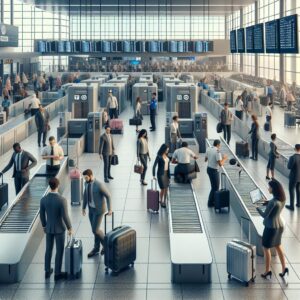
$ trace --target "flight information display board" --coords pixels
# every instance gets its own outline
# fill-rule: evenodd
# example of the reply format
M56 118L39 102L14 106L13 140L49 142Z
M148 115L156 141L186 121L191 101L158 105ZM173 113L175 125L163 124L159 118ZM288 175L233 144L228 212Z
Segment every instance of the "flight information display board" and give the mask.
M254 53L254 26L251 26L246 28L246 49L247 53Z
M232 30L230 33L230 47L231 53L236 53L237 51L237 47L236 34L236 30Z
M298 45L298 25L297 23L298 15L293 15L282 18L279 19L279 35L280 49L280 53L297 53L299 52Z
M279 53L280 51L279 31L279 19L271 21L265 23L265 35L266 49L266 53Z
M254 25L253 36L253 45L254 53L264 53L264 24L262 23L260 24L258 24Z
M241 28L237 30L237 49L238 53L245 53L245 32L244 28Z

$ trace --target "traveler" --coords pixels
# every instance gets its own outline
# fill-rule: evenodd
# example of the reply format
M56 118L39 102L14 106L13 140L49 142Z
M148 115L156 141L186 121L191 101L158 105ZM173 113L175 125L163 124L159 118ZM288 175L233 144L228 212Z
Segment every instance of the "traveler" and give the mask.
M171 152L172 154L176 150L178 141L179 140L181 139L181 135L179 129L178 116L173 116L173 120L170 126L170 136Z
M150 104L150 120L151 124L150 131L155 131L156 129L156 119L157 105L156 93L154 93L153 92L152 97Z
M137 118L143 120L142 109L142 102L140 97L137 97L136 101L135 110L135 118ZM138 125L136 125L136 130L137 134L139 132L138 127Z
M185 183L189 181L189 174L194 173L195 171L195 163L191 164L191 159L197 160L196 159L198 158L192 150L188 148L188 143L186 142L182 142L181 146L182 147L174 151L172 158L172 163L176 163L179 164L175 167L174 174L175 179L181 182L181 181Z
M287 208L294 211L295 188L296 190L296 206L300 208L300 144L296 144L295 147L295 154L290 157L288 162L288 166L287 166L290 171L289 178L289 187L290 201L290 205L286 205L286 209Z
M227 155L225 153L222 158L222 156L220 151L221 145L221 143L218 139L213 141L213 147L208 148L206 152L205 161L206 162L208 162L207 169L207 173L209 177L211 185L211 189L208 200L208 207L213 207L215 203L215 194L219 189L220 182L219 169L222 165L223 166L227 159Z
M237 117L241 120L243 120L244 102L243 104L242 97L243 96L239 95L236 100L235 105L235 113Z
M259 135L259 125L257 120L257 116L253 114L251 117L252 119L251 130L250 128L249 134L251 134L252 151L252 155L250 158L250 159L257 160L258 158L258 145L260 136Z
M271 170L271 178L274 179L274 173L276 158L279 158L279 154L277 150L277 147L275 143L276 138L276 134L272 134L271 137L270 147L269 156L267 167L267 171L266 178L268 180L270 180L269 173Z
M11 92L12 88L10 76L8 76L5 83L5 87L9 95L10 96L11 96Z
M145 181L145 177L147 169L147 162L148 158L150 162L150 157L148 144L148 140L147 131L144 129L143 129L139 132L137 142L137 158L141 163L143 167L143 171L140 178L140 181L142 185L147 185L147 183Z
M20 144L16 142L13 146L14 153L12 155L10 160L8 164L2 171L0 174L1 175L6 172L12 167L14 168L13 171L13 175L15 187L16 194L16 196L29 180L30 170L31 169L36 166L37 162L37 161L34 156L30 153L22 149Z
M59 171L60 167L60 162L64 157L64 153L62 147L58 144L57 144L55 139L52 135L49 138L49 146L46 146L42 151L42 159L47 160L46 163L46 170L54 173Z
M273 103L274 99L275 89L273 85L272 86L272 81L270 80L268 80L266 88L266 95L269 99L268 103L269 102L271 102L271 108L273 108Z
M157 178L160 190L160 202L162 207L165 208L166 206L167 197L168 193L168 189L170 182L170 161L168 157L169 148L166 144L162 144L157 154L156 158L152 169L153 179L155 179L156 181L155 172L157 166Z
M24 89L26 90L29 82L25 73L23 71L22 76L22 81Z
M50 118L49 114L47 111L42 105L40 105L38 110L35 115L35 120L38 133L38 147L41 147L41 139L43 134L43 147L47 146L46 145L47 132L50 130L50 124L49 126Z
M272 111L271 106L272 108L272 103L270 102L269 102L267 107L266 105L266 123L269 123L269 129L271 133L272 131Z
M99 150L100 159L104 161L104 180L107 184L108 183L110 178L112 181L113 177L111 175L111 158L113 154L114 156L114 145L112 136L110 133L111 129L107 124L105 127L105 133L101 135L100 139Z
M8 96L4 96L4 101L3 99L1 106L2 104L3 111L7 112L6 113L6 118L8 121L9 113L9 108L11 103Z
M99 254L100 248L100 242L102 245L101 255L104 255L104 234L100 228L101 224L103 218L107 208L108 212L108 216L112 214L111 201L111 196L109 192L106 187L97 180L94 177L92 170L88 169L83 172L83 174L85 181L85 186L83 199L82 214L84 217L86 214L86 207L88 206L89 210L88 214L92 231L94 235L94 246L92 250L87 254L88 258L92 257Z
M287 89L286 84L282 83L281 86L281 88L279 96L280 106L286 106L287 102Z
M246 88L245 88L242 93L241 95L241 99L244 104L248 101L246 100L248 95L248 92Z
M118 101L116 97L114 95L113 97L112 91L109 91L107 101L107 109L109 113L110 119L117 118L118 118Z
M55 268L55 275L54 280L56 281L67 278L67 273L61 271L64 251L65 237L65 231L67 227L69 237L73 234L72 226L69 218L67 204L67 200L62 196L58 193L59 181L57 178L53 177L49 181L50 192L40 200L40 218L42 226L46 235L45 267L45 278L48 279L53 272L53 268L51 268L51 261L53 248L54 244L54 239L56 245Z
M272 179L268 184L269 193L273 194L273 198L268 203L264 211L259 207L256 208L258 212L264 219L263 223L264 225L264 229L262 239L262 243L264 252L265 262L265 273L261 274L262 278L272 277L271 265L271 248L275 247L277 253L281 263L282 271L279 276L283 278L290 271L286 267L286 263L284 253L281 244L281 239L284 229L284 225L281 217L281 213L286 199L283 187L276 179Z
M221 112L220 117L220 121L222 125L223 128L224 140L226 140L227 144L229 144L231 139L231 124L233 117L231 112L230 112L228 103L227 102L224 104L224 108Z
M35 116L35 115L39 110L39 106L41 105L40 101L36 95L34 94L33 93L31 101L28 108L30 108L31 114L31 116Z
M296 99L292 93L290 92L288 92L287 95L286 100L287 98L287 109L288 111L292 111L293 109L294 104L296 103Z

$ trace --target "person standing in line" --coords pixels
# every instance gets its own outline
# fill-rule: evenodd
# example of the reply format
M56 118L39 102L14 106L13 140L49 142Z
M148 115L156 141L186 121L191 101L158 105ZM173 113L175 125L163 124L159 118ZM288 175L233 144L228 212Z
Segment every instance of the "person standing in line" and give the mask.
M137 118L143 120L143 117L141 109L142 107L142 102L140 97L137 97L136 101L135 110L135 118ZM139 133L138 125L136 125L136 132Z
M46 170L52 172L58 172L60 168L60 162L64 157L64 153L62 147L58 144L57 144L55 139L52 135L49 138L49 146L46 146L42 151L42 159L47 160L46 163Z
M156 180L155 173L156 167L158 167L157 170L157 178L160 190L160 199L161 207L166 208L166 206L168 191L171 176L170 175L170 161L168 157L169 148L166 144L162 144L158 152L152 169L153 179Z
M100 248L100 243L102 246L101 255L104 255L104 234L100 228L104 214L108 209L108 215L112 215L111 200L111 196L109 192L106 187L97 180L94 177L92 170L88 169L83 172L83 174L85 181L85 186L83 199L82 214L84 217L86 214L86 207L88 206L89 210L89 214L88 214L92 231L94 235L94 246L92 250L87 254L88 258L92 257L99 254Z
M6 120L8 120L9 114L9 108L11 103L8 96L4 96L4 101L3 99L1 106L2 104L3 111L7 112L6 113Z
M290 157L288 163L288 169L290 170L289 179L289 188L290 200L290 204L285 206L287 209L294 210L295 190L296 188L296 207L300 207L300 144L296 144L295 147L295 154Z
M22 76L22 81L24 89L26 90L28 85L28 79L25 73L23 71Z
M227 144L229 144L231 139L231 124L233 117L231 112L230 112L228 103L227 102L224 104L224 108L221 112L220 117L220 121L222 125L223 129L224 140L226 140Z
M270 178L274 179L274 173L276 158L279 158L279 154L277 150L277 147L275 143L276 138L276 134L272 134L271 137L270 147L269 156L267 167L266 179L268 180L272 179ZM270 170L271 172L271 178L269 176Z
M139 132L137 142L137 158L141 163L143 167L143 173L141 174L140 181L142 185L147 185L147 183L145 181L145 177L147 169L147 162L148 158L150 162L150 157L148 144L148 140L147 131L144 129L143 129Z
M39 107L41 104L39 98L35 95L37 94L33 94L28 109L30 108L31 116L35 116L35 114L39 111Z
M280 102L280 106L284 107L285 105L286 107L287 101L287 88L285 84L283 83L281 83L281 88L279 96Z
M109 112L110 119L117 118L118 118L118 101L116 97L114 95L113 97L112 91L109 91L107 101L107 109Z
M243 120L244 102L243 104L242 97L243 96L239 95L236 100L235 105L235 113L237 117L241 120Z
M271 102L269 102L267 107L266 108L266 122L269 123L270 131L271 133L272 131L272 111L271 106L272 106Z
M252 153L252 155L249 159L258 160L258 145L260 136L259 135L259 126L257 118L257 116L253 114L251 117L252 119L251 130L250 128L249 134L251 134Z
M0 173L0 175L4 175L2 174L6 172L12 167L14 167L13 171L13 175L15 187L16 195L17 195L29 180L30 173L30 169L31 169L37 165L37 161L34 156L30 153L22 149L20 144L16 142L13 146L14 151L8 164Z
M114 179L111 175L111 158L114 153L115 148L114 147L113 139L110 133L111 129L107 124L105 127L105 133L101 135L100 139L99 150L100 159L104 161L104 181L109 184L109 179Z
M175 153L174 152L177 148L177 141L181 139L181 135L179 129L178 116L173 116L173 120L170 126L170 135L171 149L171 153Z
M51 268L51 261L53 248L55 239L56 246L55 267L55 275L54 280L56 281L67 278L67 273L61 271L64 251L65 237L65 231L67 227L69 237L73 234L71 222L68 213L67 200L58 193L59 181L57 178L53 177L49 181L50 192L40 200L40 218L46 237L45 267L45 278L48 279L53 272L53 268Z
M158 106L156 97L156 93L152 93L152 98L151 100L149 110L150 108L150 120L151 124L150 131L155 131L156 129L156 118L157 106Z
M269 99L268 103L269 102L271 102L271 108L273 108L273 104L274 98L275 89L273 85L272 86L272 81L270 80L268 80L266 88L266 95Z
M283 248L282 250L281 240L284 229L284 225L281 217L281 213L284 207L285 201L286 199L283 187L277 180L273 179L268 183L269 193L273 194L273 198L268 203L264 212L258 205L256 208L258 212L264 219L263 223L264 225L264 229L262 239L262 243L264 252L265 262L265 272L261 276L262 278L267 279L267 277L272 277L271 264L271 248L275 248L281 263L282 271L279 275L282 278L289 273L286 263Z
M221 145L221 143L219 139L213 141L213 147L208 148L206 152L205 158L205 162L208 162L207 169L207 173L209 177L211 185L211 189L208 200L208 207L214 207L215 201L215 194L219 189L220 181L219 168L223 166L227 159L228 158L226 154L224 154L222 158L222 156L220 151Z
M5 87L8 92L9 96L11 96L12 87L11 82L10 76L8 76L6 80Z
M48 111L41 105L40 105L38 110L35 115L35 120L38 133L38 147L41 147L41 139L43 134L43 141L42 139L43 145L44 148L46 145L47 132L50 130L50 124L49 126L50 118Z

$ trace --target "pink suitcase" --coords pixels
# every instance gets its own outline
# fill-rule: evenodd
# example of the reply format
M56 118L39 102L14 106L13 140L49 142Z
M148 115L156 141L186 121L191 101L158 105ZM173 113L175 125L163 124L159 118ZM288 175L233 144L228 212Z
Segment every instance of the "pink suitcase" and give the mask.
M158 213L159 209L159 192L157 189L157 182L155 179L155 189L153 189L153 180L151 180L151 189L148 189L147 192L147 210L150 210L154 212L154 213Z
M120 119L111 119L109 122L110 127L111 129L111 133L114 134L122 134L123 132L123 121Z

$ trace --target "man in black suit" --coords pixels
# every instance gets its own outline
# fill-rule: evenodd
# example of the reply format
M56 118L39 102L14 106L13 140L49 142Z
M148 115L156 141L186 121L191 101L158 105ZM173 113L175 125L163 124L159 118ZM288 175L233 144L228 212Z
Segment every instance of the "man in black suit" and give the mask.
M61 271L64 250L65 236L65 231L67 226L69 236L72 235L72 228L67 208L67 202L65 198L58 194L59 180L54 177L49 179L50 192L40 200L40 218L44 231L46 234L46 241L45 264L45 277L46 279L50 277L53 271L53 268L51 268L51 264L52 252L55 240L56 245L55 268L55 281L66 278L66 273Z
M9 170L12 166L14 167L13 171L13 175L16 193L17 195L23 187L29 180L29 174L30 176L29 170L35 166L36 166L37 162L37 161L33 155L28 152L23 150L18 142L13 145L14 152L8 164L2 171L0 175L1 175Z
M43 147L47 146L46 145L47 132L50 130L50 124L49 126L50 118L49 114L47 111L42 105L40 105L38 110L35 115L35 120L37 128L38 134L38 146L41 147L41 138L43 134Z
M290 201L290 205L286 205L286 209L294 210L294 206L295 190L296 188L296 206L300 208L300 144L295 144L295 149L296 153L292 156L289 159L288 165L288 169L290 169L289 180L289 187Z

